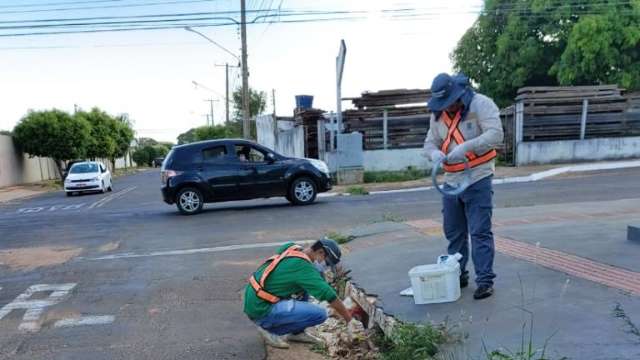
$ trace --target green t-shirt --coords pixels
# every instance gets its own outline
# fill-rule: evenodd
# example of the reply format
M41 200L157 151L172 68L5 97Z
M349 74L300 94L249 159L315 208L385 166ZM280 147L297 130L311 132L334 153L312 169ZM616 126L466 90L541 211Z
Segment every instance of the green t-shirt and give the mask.
M334 301L337 297L335 290L321 277L320 273L313 264L303 259L295 257L290 257L282 260L270 274L265 283L264 290L282 299L289 299L292 295L306 292L318 300L330 302ZM272 304L257 297L256 293L250 284L245 287L244 304L244 311L250 319L255 320L263 318L270 312ZM254 274L258 281L267 265L267 264L263 264ZM280 247L276 254L280 254L295 243L289 242Z

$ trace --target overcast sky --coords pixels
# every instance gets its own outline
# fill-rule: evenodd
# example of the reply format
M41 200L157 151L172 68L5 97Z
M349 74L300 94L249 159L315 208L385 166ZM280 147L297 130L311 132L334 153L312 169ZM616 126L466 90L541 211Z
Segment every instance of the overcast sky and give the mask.
M207 98L217 99L214 113L216 124L224 120L224 69L213 65L227 62L238 65L235 58L197 35L181 29L166 30L16 37L0 37L0 129L10 130L30 108L35 110L57 108L72 112L75 104L84 109L97 106L113 114L128 113L135 122L136 135L174 142L176 136L192 127L203 125L208 108ZM450 54L458 40L474 21L482 4L482 0L322 0L246 0L250 9L312 10L325 11L342 10L352 12L343 16L359 16L357 20L260 24L248 25L250 87L270 93L267 111L272 112L271 90L275 88L277 114L283 116L292 115L295 94L315 95L314 107L335 111L335 59L341 38L346 41L348 50L343 83L343 96L356 96L362 92L396 88L427 88L436 73L451 71ZM0 3L0 21L106 16L121 16L239 10L239 0L188 1L146 0L7 0ZM234 53L240 54L239 32L237 26L196 28ZM72 7L112 7L70 11L24 12L19 11L70 7L65 5L29 6L65 2L80 2ZM411 17L393 18L387 10L414 9L401 12ZM241 86L239 71L233 70L232 85ZM192 80L203 84L212 90L194 87ZM315 15L307 18L317 19L325 16ZM28 7L7 7L14 4ZM157 4L153 6L129 6Z

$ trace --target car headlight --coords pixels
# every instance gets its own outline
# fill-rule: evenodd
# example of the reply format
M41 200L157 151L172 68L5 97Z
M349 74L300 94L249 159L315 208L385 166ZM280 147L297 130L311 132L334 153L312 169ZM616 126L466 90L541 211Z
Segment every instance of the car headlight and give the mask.
M95 177L90 180L92 181L97 181L101 179L99 177Z
M323 161L315 159L307 159L311 164L312 165L320 171L328 175L330 174L329 169L326 163Z

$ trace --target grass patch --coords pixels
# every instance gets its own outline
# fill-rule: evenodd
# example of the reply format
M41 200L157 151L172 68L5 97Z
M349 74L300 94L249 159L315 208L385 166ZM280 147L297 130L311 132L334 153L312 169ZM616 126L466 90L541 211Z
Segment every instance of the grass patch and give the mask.
M406 220L406 219L400 216L393 213L384 213L382 217L382 221L385 222L395 222L399 223L407 221Z
M351 195L368 195L369 193L364 187L360 186L351 186L346 189L346 193L347 193Z
M324 344L312 344L309 349L313 352L321 355L327 357L329 356L328 348L326 344L322 343Z
M339 244L345 244L355 239L355 236L348 236L340 233L334 232L330 232L325 235L325 236L330 239L335 241Z
M385 336L381 334L374 336L373 340L380 350L382 360L430 359L432 359L438 352L438 346L446 343L448 339L446 333L439 328L428 325L420 325L404 323L394 327L393 332L390 336Z
M417 180L426 178L428 175L428 170L417 169L413 167L409 167L405 170L397 171L365 171L364 176L364 183L375 183L398 182Z

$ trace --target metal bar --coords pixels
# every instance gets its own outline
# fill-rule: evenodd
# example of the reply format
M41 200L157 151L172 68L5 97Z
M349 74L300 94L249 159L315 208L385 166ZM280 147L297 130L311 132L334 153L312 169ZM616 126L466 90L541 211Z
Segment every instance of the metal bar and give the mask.
M515 131L513 151L514 153L514 161L517 167L519 165L518 152L518 146L523 140L523 133L524 111L524 102L520 101L516 103L515 112Z
M383 148L386 150L388 147L388 110L384 108L383 115Z
M585 139L586 129L587 118L588 112L588 108L589 100L584 98L583 102L582 113L581 122L580 139L583 140Z

